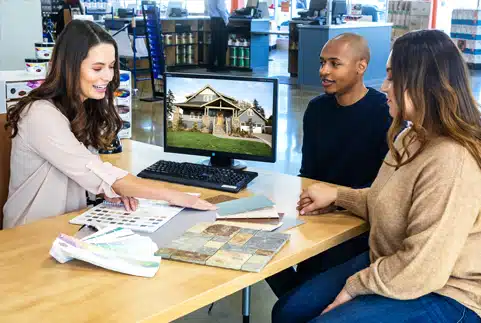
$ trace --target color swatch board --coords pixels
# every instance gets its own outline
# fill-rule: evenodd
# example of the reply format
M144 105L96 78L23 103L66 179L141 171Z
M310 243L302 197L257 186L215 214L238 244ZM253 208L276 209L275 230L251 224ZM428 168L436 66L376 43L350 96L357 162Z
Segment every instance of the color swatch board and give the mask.
M136 211L132 212L127 212L123 205L105 202L97 206L92 208L80 215L70 220L70 224L85 225L90 225L101 228L111 225L116 225L123 228L130 229L134 231L150 233L154 232L179 213L184 208L171 206L166 201L155 201L143 199L139 199L139 205Z

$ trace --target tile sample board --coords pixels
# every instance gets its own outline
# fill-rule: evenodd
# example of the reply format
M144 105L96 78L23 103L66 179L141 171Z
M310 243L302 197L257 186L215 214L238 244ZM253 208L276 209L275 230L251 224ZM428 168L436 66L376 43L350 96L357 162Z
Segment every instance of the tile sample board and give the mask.
M186 231L179 237L173 240L168 246L160 248L156 253L157 256L172 260L231 269L252 272L258 272L262 270L273 257L284 245L289 239L289 234L250 229L216 223L206 223L202 222L195 225Z

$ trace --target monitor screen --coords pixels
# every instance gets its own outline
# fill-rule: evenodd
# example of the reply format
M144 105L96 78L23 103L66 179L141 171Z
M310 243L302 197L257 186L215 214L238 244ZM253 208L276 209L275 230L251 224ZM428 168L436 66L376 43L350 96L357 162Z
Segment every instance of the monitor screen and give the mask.
M346 0L334 0L332 3L332 15L335 16L339 16L346 15L347 13L347 5Z
M188 74L176 73L164 73L164 82L165 97L164 104L164 151L209 156L222 156L232 158L271 162L275 162L277 119L277 79L261 78L249 78L229 76Z
M309 9L312 11L316 10L319 11L323 10L327 8L327 0L311 0L310 2Z

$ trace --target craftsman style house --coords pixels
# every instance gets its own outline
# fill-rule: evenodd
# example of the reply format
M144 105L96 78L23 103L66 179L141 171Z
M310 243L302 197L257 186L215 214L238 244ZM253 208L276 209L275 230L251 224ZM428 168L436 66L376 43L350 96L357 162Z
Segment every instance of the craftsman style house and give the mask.
M174 122L181 117L183 125L187 129L191 129L197 122L197 128L205 132L223 135L229 135L237 130L243 130L247 132L258 133L262 133L266 125L266 118L253 108L252 104L244 102L240 102L234 98L218 92L209 85L194 93L186 96L186 102L175 103Z

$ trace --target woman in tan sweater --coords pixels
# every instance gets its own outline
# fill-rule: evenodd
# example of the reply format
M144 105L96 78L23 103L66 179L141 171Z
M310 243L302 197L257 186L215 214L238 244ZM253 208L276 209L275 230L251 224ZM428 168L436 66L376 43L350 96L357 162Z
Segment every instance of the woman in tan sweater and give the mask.
M12 132L11 172L8 198L4 208L4 229L44 218L78 210L86 207L86 190L92 194L102 194L112 202L122 201L128 211L137 207L137 197L168 201L172 204L200 209L214 209L214 206L196 197L166 188L162 182L141 179L123 170L101 161L96 150L109 147L121 127L121 120L113 103L113 96L120 83L118 51L115 41L104 29L92 22L75 20L68 24L57 40L53 53L50 70L44 83L8 111L7 125Z
M333 204L345 208L370 223L370 252L359 256L314 278L278 301L273 310L273 322L370 322L481 322L481 116L471 90L467 68L459 51L447 35L437 30L411 32L396 40L387 67L387 77L381 89L387 93L390 112L394 119L389 135L390 150L376 179L371 188L360 190L337 188L323 184L315 184L300 194L299 209L301 214L321 214L323 209ZM403 120L411 121L412 126L397 137Z

